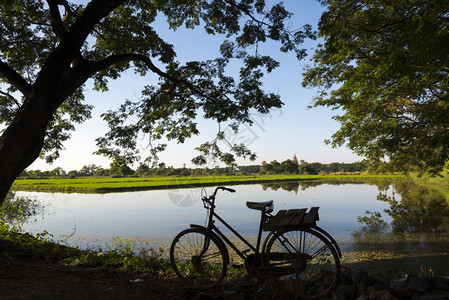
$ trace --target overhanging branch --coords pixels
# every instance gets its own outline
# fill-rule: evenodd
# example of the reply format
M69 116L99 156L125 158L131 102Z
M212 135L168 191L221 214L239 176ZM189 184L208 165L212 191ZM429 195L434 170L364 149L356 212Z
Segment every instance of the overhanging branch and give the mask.
M99 21L108 15L118 7L123 4L126 0L91 0L68 31L63 40L61 41L60 48L65 48L64 51L73 51L74 56L78 55L79 51L85 42L90 33L92 32ZM58 0L53 1L60 2Z
M49 8L51 19L51 26L57 37L61 40L63 39L67 32L64 27L63 24L60 13L58 5L60 4L60 1L56 0L47 0L48 6L49 4Z
M225 3L238 9L248 16L251 19L255 22L260 25L271 26L271 25L262 21L258 19L245 7L239 4L235 3L235 1L233 0L224 0Z
M186 80L174 77L155 66L149 57L141 54L118 54L116 55L112 55L100 61L92 63L94 67L90 70L94 73L98 72L107 68L117 63L123 62L134 61L139 61L145 63L148 68L154 73L174 83L175 85L182 84L186 86L194 93L209 100L216 100L211 98L198 89L190 82Z
M16 104L19 109L21 106L18 100L16 99L10 94L6 92L4 92L0 90L0 94L5 96L9 98Z
M19 74L7 64L2 61L0 61L0 75L4 77L7 81L21 92L24 96L28 95L31 89L31 85Z

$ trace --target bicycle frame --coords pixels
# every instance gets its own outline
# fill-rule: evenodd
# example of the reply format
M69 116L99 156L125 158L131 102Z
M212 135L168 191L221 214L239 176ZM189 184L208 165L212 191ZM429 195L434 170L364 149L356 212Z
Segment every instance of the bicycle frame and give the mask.
M202 289L208 289L216 287L225 277L229 266L230 260L228 247L232 249L244 262L245 269L251 275L262 278L278 278L287 294L304 297L308 299L317 299L332 292L338 283L338 279L341 273L341 252L335 240L325 231L317 226L318 214L318 207L311 208L309 212L304 209L281 210L275 216L271 215L273 208L273 201L259 202L246 202L249 209L261 210L261 215L256 244L251 243L215 212L215 196L219 189L235 193L234 189L218 186L210 196L205 195L201 197L207 212L206 222L205 226L190 224L191 229L186 229L180 232L173 240L170 250L170 259L172 267L179 278ZM245 251L236 240L225 235L217 226L217 221L227 228L238 240L248 247ZM262 245L262 237L264 230L268 232Z
M218 187L213 194L209 197L203 197L202 199L205 207L208 211L208 216L207 223L206 227L199 225L191 224L190 227L201 227L206 229L207 231L212 232L216 235L230 247L239 256L244 260L250 255L246 252L252 251L256 255L256 259L254 260L253 264L255 264L257 260L257 256L261 254L260 243L261 245L262 231L262 226L263 222L267 219L267 215L265 212L261 212L261 216L258 233L256 245L253 245L241 235L237 231L215 212L215 195L218 189L225 189L230 191L234 191L223 187ZM223 233L220 230L215 224L215 219L217 220L227 228L241 241L247 246L250 248L242 251Z

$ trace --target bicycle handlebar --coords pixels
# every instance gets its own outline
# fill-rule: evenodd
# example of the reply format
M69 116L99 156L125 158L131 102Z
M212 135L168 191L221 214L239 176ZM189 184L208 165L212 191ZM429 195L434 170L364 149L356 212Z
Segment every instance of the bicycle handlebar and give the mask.
M225 190L232 193L236 192L236 190L229 188L221 186L219 187L217 187L213 193L212 192L211 196L207 197L206 196L202 197L202 201L206 203L207 203L213 207L215 207L214 203L216 194L217 194L218 190Z
M214 192L209 198L211 198L215 197L216 194L218 190L225 190L232 193L237 192L233 189L229 188L221 186L222 187L217 187Z
M232 193L236 192L236 190L230 188L222 187L222 189Z

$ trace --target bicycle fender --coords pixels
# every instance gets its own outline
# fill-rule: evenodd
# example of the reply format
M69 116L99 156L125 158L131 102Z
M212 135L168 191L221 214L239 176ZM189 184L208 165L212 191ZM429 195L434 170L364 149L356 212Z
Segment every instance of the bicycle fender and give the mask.
M262 247L261 252L263 253L262 258L265 253L266 247L269 240L270 240L274 233L274 231L270 231L268 235L265 237Z
M225 259L226 257L226 263L229 264L229 253L227 248L225 244L221 238L215 233L213 231L209 230L205 227L201 225L194 224L190 224L190 228L199 229L205 233L212 235L220 246L221 247L224 249Z
M322 234L331 243L335 249L339 257L342 258L342 254L339 246L335 239L327 232L323 229L317 226L311 226L306 228L317 231ZM266 247L268 242L277 231L275 230L276 231L271 231L266 237L263 244L262 249L262 253L265 253Z
M329 240L336 250L341 259L342 258L342 254L340 248L337 243L335 239L327 232L323 229L317 226L313 226L315 227L310 227L313 229L324 235L325 237L329 239Z

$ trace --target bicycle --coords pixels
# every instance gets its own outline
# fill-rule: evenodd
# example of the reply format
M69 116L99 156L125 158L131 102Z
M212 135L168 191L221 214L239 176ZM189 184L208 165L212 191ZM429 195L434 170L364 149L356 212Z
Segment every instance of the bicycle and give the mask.
M204 207L207 211L205 226L191 224L189 228L182 231L174 238L170 248L170 261L175 272L180 279L200 289L211 289L220 284L226 275L230 259L227 244L244 261L244 265L248 273L262 279L269 278L277 278L286 292L296 298L307 299L315 299L329 294L336 288L341 272L340 260L341 252L337 243L326 231L315 224L319 220L318 207L312 207L309 212L305 209L280 210L276 215L272 215L274 205L272 200L264 202L246 202L247 208L261 211L261 216L256 245L251 244L215 212L215 199L218 189L234 193L234 189L223 187L217 187L211 196L205 195L201 197ZM249 248L242 251L228 238L223 234L215 224L216 219L227 228ZM261 247L262 231L269 231Z

